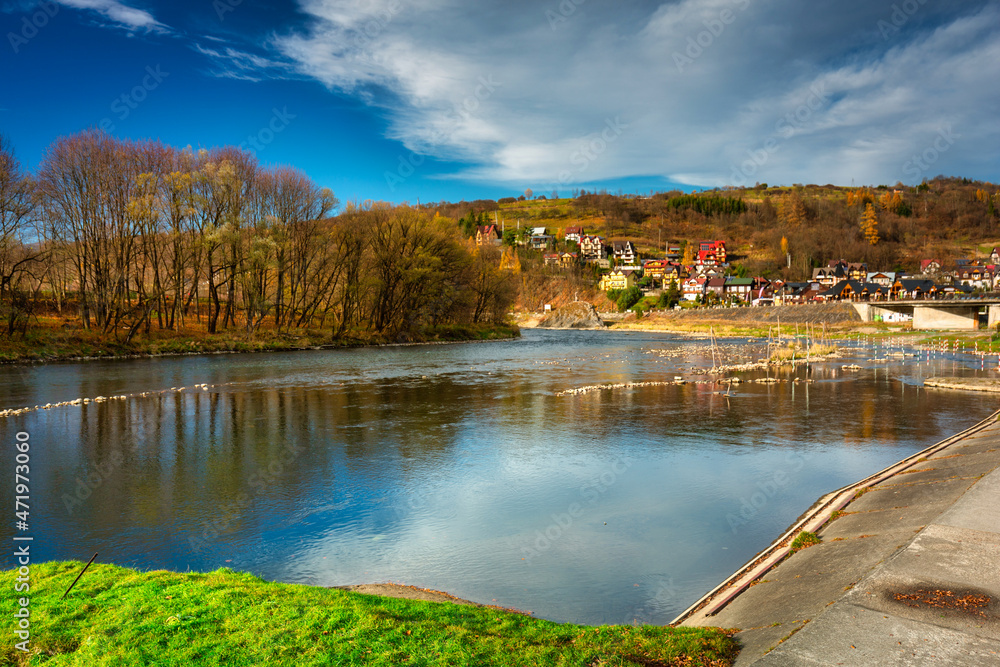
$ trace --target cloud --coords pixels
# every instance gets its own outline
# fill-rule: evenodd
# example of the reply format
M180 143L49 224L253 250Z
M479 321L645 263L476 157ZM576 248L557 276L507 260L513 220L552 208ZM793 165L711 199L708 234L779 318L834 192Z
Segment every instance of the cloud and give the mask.
M960 137L941 155L926 177L968 169L993 170L981 177L999 177L1000 133L994 120L1000 92L992 83L1000 73L1000 5L996 2L954 2L942 8L925 2L875 4L853 0L824 7L787 0L688 0L668 2L629 1L607 6L576 0L540 4L528 1L463 3L453 0L304 0L299 4L308 21L299 29L274 36L271 47L300 73L336 90L357 95L383 110L390 123L389 134L415 152L467 162L457 178L557 186L636 176L658 176L677 182L706 185L770 182L890 182L912 176L903 165L933 143L939 131L949 127Z
M198 53L206 56L215 61L216 68L210 72L214 76L255 82L268 78L282 78L282 74L292 74L292 68L289 63L271 59L229 46L222 46L213 49L194 42L193 47ZM214 41L223 43L223 40L208 38Z
M135 8L117 0L54 0L59 4L72 8L97 12L111 21L119 27L123 27L132 30L142 30L156 32L169 32L169 28L155 19L150 13L144 10Z

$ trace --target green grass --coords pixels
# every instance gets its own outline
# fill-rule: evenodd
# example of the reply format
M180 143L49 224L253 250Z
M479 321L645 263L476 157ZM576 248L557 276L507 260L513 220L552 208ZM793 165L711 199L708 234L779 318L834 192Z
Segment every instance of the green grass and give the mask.
M814 533L806 531L801 531L792 542L790 546L792 553L821 543L821 538Z
M31 654L19 653L10 637L4 644L0 665L79 665L83 666L188 665L206 666L281 665L300 667L317 665L564 665L568 666L691 665L716 667L730 664L738 649L736 641L719 629L624 626L593 627L554 623L494 608L385 598L332 589L266 582L252 575L223 569L208 573L142 572L110 565L93 565L64 601L59 598L84 566L77 562L52 562L31 566ZM14 570L0 572L0 587L13 591Z

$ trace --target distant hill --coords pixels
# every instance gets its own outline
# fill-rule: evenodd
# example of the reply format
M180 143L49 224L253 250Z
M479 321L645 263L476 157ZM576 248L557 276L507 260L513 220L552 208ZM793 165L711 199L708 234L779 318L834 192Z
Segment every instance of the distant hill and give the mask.
M603 235L607 241L631 239L643 257L662 257L667 245L684 245L706 239L725 239L732 263L747 273L795 280L809 278L812 267L825 266L830 260L864 261L874 270L917 271L923 258L936 258L946 265L959 258L986 258L994 246L1000 246L1000 185L941 176L915 187L902 185L856 188L828 185L719 189L693 194L671 191L644 197L581 192L572 198L487 200L429 205L442 215L457 221L473 212L507 228L545 227L560 241L567 226L582 226L586 232ZM869 204L875 221L862 223Z

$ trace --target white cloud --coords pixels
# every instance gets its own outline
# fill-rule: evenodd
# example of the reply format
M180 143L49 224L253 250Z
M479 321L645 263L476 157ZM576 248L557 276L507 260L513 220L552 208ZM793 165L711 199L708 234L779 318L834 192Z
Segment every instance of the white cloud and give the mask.
M219 77L256 82L261 80L265 77L276 78L291 72L291 67L288 63L274 60L228 46L221 46L217 48L207 47L196 43L192 46L196 51L210 58L215 61L216 67L210 74ZM224 40L212 40L223 44Z
M300 72L332 88L357 94L382 108L390 119L390 135L417 152L468 161L472 166L458 177L549 186L649 175L697 185L721 185L737 182L890 182L905 178L903 163L933 142L938 131L948 125L961 136L925 175L960 172L964 166L1000 163L1000 133L994 119L1000 93L993 83L1000 74L1000 7L996 1L950 3L945 9L923 4L891 32L892 8L855 0L824 7L789 0L687 0L658 3L636 1L603 6L596 3L460 2L456 0L306 0L299 4L308 21L302 30L276 36L272 46Z
M133 7L117 0L54 0L60 4L71 8L94 11L104 16L119 26L132 30L142 30L158 32L168 32L169 28L155 19L152 14L144 10Z

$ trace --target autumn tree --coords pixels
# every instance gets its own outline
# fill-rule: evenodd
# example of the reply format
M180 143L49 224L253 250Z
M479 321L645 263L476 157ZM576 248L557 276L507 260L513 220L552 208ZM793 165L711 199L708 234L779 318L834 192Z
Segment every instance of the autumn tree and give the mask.
M861 219L860 226L862 234L866 242L873 246L877 245L879 241L878 222L877 214L872 203L867 203Z
M504 269L501 265L501 250L493 245L485 244L478 247L473 245L469 249L473 257L469 284L473 297L473 306L472 319L473 323L498 323L503 321L510 307L517 295L517 284L512 271Z
M779 204L781 218L784 223L791 227L799 227L806 222L806 208L802 198L798 193L794 193L784 196Z
M43 204L53 232L70 250L75 268L82 323L88 328L94 325L106 332L118 333L122 324L129 320L129 335L148 312L149 298L144 291L145 283L139 251L144 221L132 204L140 174L150 171L157 152L152 145L120 141L101 131L88 131L74 136L57 140L43 158L38 178ZM133 305L132 290L137 292L137 302Z
M6 331L7 335L26 330L33 300L28 294L37 291L44 273L44 261L48 253L32 242L41 240L38 233L33 234L30 227L36 207L35 186L33 179L23 171L7 138L0 133L0 297L7 321Z

